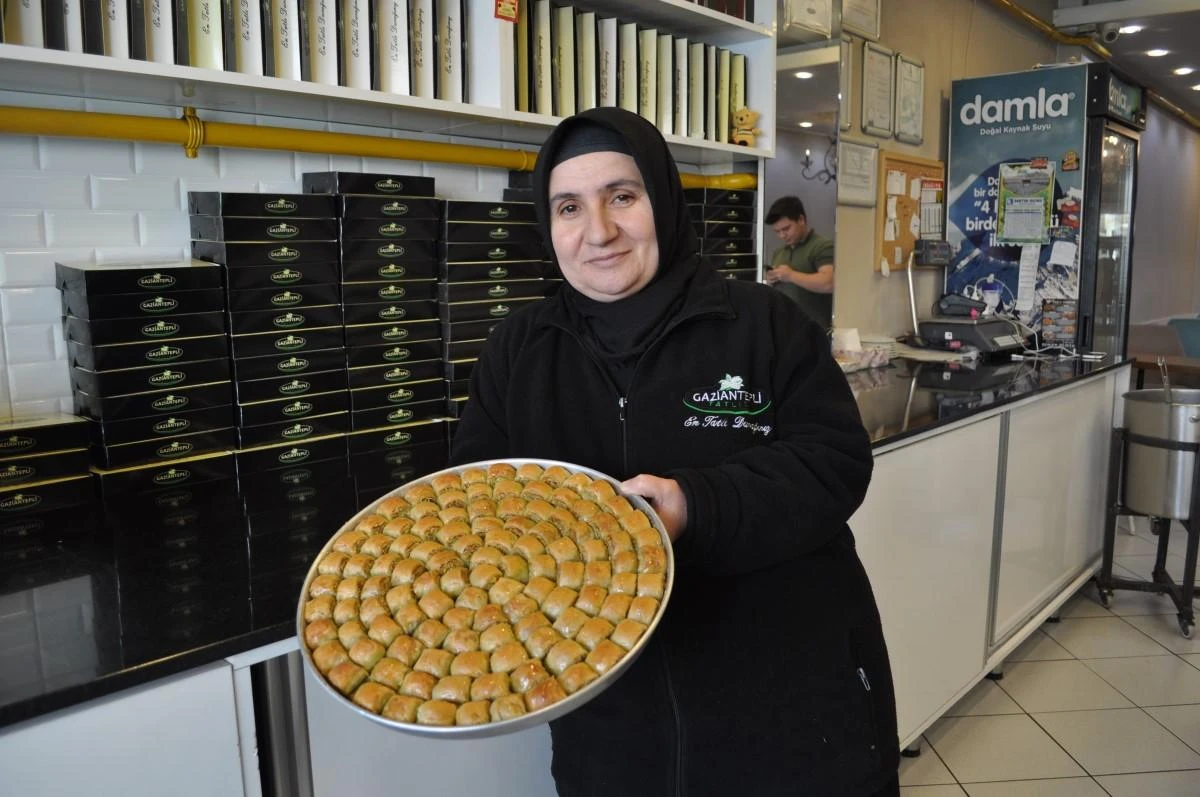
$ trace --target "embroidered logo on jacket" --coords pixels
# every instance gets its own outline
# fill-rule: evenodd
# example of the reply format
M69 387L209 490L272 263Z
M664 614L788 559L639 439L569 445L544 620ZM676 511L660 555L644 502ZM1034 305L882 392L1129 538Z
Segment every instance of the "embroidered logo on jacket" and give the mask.
M747 429L755 434L770 435L773 426L753 420L770 408L772 401L763 391L749 388L742 377L726 373L723 377L719 378L716 385L701 387L689 392L683 399L684 406L700 414L687 417L684 421L684 427L697 428Z

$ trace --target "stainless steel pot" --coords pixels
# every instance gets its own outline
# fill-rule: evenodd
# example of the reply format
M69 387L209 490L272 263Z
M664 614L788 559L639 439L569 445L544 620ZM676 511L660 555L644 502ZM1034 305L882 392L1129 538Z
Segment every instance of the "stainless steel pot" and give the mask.
M1196 456L1194 452L1171 450L1129 440L1127 447L1127 457L1123 479L1123 505L1135 511L1158 517L1187 520L1190 513L1193 473ZM1181 443L1200 443L1200 389L1167 388L1130 391L1124 395L1124 424L1128 434Z

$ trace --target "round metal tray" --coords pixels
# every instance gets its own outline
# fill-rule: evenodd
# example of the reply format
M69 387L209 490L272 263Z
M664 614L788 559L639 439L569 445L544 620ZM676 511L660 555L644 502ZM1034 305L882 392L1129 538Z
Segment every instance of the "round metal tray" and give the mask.
M572 463L532 458L510 458L481 461L444 469L410 481L381 496L356 514L334 533L319 552L305 577L298 604L296 620L297 637L305 668L329 695L341 705L367 719L387 728L418 736L447 739L472 739L498 736L533 727L560 717L582 706L608 688L641 654L660 622L672 592L675 566L671 543L661 519L642 497L622 493L615 479L598 471ZM606 480L637 509L643 511L660 535L666 552L666 574L663 595L656 615L634 647L611 669L583 688L555 704L513 719L472 726L429 726L397 722L363 709L332 686L312 662L312 654L304 640L304 609L310 585L317 573L319 563L332 549L333 542L343 533L351 530L383 500L447 473L459 473L470 468L485 468L496 463L507 463L517 467L530 462L546 468L556 465L575 473L584 473L592 478Z

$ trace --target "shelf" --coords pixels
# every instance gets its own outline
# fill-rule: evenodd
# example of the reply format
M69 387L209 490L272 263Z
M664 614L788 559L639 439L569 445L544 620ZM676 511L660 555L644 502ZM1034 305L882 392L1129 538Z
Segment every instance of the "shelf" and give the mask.
M604 16L613 16L660 28L665 32L722 46L775 38L772 29L725 14L686 0L576 0L571 4L584 10L593 10Z
M35 95L49 95L144 104L157 109L149 115L162 116L161 108L190 106L202 111L321 122L324 126L359 125L379 129L382 136L398 131L539 146L559 119L550 116L320 84L192 67L156 64L142 61L5 44L0 44L0 90ZM676 158L683 163L714 164L770 156L766 150L667 136ZM29 105L38 106L37 96L31 96Z

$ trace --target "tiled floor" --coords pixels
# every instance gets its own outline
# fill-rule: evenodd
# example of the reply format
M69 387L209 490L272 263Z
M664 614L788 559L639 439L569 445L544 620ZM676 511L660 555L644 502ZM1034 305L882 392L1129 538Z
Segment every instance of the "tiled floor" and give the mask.
M923 734L920 757L901 759L901 793L907 797L1200 797L1200 629L1189 640L1180 635L1173 605L1168 597L1117 590L1110 610L1099 604L1094 586L1088 585L1062 607L1059 623L1045 623L1008 658L1001 681L984 680ZM1116 563L1127 578L1144 579L1153 565L1154 539L1144 522L1131 534L1119 534ZM1178 580L1183 564L1184 532L1172 531L1169 568Z

